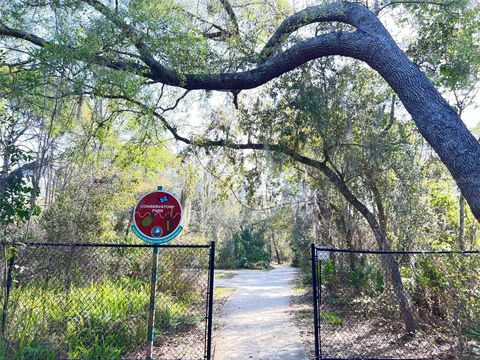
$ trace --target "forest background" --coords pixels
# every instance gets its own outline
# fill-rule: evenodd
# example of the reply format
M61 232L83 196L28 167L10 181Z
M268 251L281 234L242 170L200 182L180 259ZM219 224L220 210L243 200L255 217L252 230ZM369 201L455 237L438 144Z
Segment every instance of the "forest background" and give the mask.
M218 265L225 267L265 267L272 260L280 262L291 260L297 265L305 263L308 243L349 248L377 248L368 223L351 201L361 202L386 232L392 249L459 249L479 246L478 225L445 167L417 131L396 96L375 72L355 60L334 57L313 61L260 88L238 94L185 91L162 85L151 85L127 73L97 68L85 70L66 55L68 42L79 41L86 50L115 42L115 31L102 19L80 5L40 2L26 6L20 1L8 1L2 10L2 24L33 29L46 19L45 27L66 44L56 49L43 49L5 37L2 41L0 76L1 86L1 221L3 237L10 240L61 242L136 242L129 230L132 207L139 196L161 184L181 197L185 215L182 242L218 241ZM460 115L475 109L479 71L479 6L474 2L385 2L378 14L412 60L425 72ZM247 53L262 43L276 24L301 5L284 2L251 2L234 4L236 22L221 1L172 3L135 1L117 5L117 11L150 24L160 15L168 35L159 46L177 55L177 62L190 68L209 67L204 58L225 50L225 43ZM324 159L337 182L317 168L284 153L279 147L292 149L313 160ZM262 149L242 150L220 146L220 139L233 143L240 139L265 145ZM300 31L297 39L342 25L320 25ZM243 43L225 35L241 27ZM79 17L69 24L69 16L83 9L89 20ZM106 44L96 43L94 33L104 32ZM479 127L470 119L469 125L478 138ZM227 32L216 36L212 31L218 27ZM232 54L231 69L237 61ZM189 29L179 36L178 29Z

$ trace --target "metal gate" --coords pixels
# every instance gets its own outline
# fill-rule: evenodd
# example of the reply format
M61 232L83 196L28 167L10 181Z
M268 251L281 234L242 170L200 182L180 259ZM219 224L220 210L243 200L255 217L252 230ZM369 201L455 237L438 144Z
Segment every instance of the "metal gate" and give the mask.
M480 359L480 251L370 251L322 248L311 245L311 265L314 317L315 359L416 359L446 360L463 359Z
M2 255L0 261L1 286L0 303L2 307L1 322L0 358L21 359L145 359L147 348L147 326L149 314L153 245L113 244L1 243ZM156 311L152 359L156 360L171 359L208 360L212 358L212 317L215 243L207 245L158 245L159 258L156 286Z

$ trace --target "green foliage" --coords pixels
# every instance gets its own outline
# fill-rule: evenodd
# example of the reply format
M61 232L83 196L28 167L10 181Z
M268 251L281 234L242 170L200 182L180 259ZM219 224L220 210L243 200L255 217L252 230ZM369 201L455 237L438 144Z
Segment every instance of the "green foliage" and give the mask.
M265 248L267 243L264 236L264 229L256 229L249 225L234 235L233 240L234 246L235 262L234 266L237 268L256 269L264 269L269 267L269 255Z
M468 332L468 334L470 337L472 339L480 342L480 323L478 323L471 326Z
M227 241L229 240L223 242L222 246L218 249L216 259L216 267L223 269L230 269L235 268L236 261L235 252L235 243L233 240Z
M435 290L442 290L446 288L446 282L445 275L442 271L442 269L438 267L438 263L434 263L432 256L423 256L419 262L419 271L417 275L417 280L420 284L421 287L429 288Z
M478 81L480 68L480 63L477 52L478 46L478 34L480 30L478 19L480 12L480 5L461 0L451 3L447 11L435 6L412 6L410 14L413 14L413 20L418 28L418 37L415 38L411 47L411 52L417 63L425 67L426 71L440 84L450 90L463 91L468 90L472 82ZM403 21L412 21L406 19Z
M337 326L341 326L343 324L343 320L338 314L333 311L327 310L323 311L321 311L320 316L321 320L331 325Z
M376 264L369 263L365 257L360 257L358 260L356 259L353 260L354 264L354 271L348 273L346 278L350 285L358 291L370 290L374 290L378 292L383 292L384 288L384 279L382 273L382 271L375 266Z
M116 237L112 224L114 219L115 211L118 211L122 195L126 196L128 180L122 179L116 174L102 172L97 168L93 167L89 169L84 168L76 173L75 178L65 187L61 197L49 208L43 214L41 223L45 231L45 238L51 242L112 242Z
M43 345L32 344L32 345L24 347L16 353L9 358L9 360L55 360L56 356L55 351L48 347ZM0 354L0 359L4 360L3 359ZM4 354L3 350L1 353Z
M309 262L309 252L310 244L312 243L312 239L310 237L306 236L300 231L298 226L294 226L292 239L290 245L292 252L292 260L291 262L292 266L297 267L304 269L308 268Z
M328 288L338 288L338 294L333 298L328 298L329 301L344 301L355 296L377 296L385 291L385 281L382 270L379 268L377 259L352 254L348 254L348 257L342 257L336 260L330 259L325 261L321 261L322 273L322 284ZM334 295L335 291L330 294Z
M46 289L36 287L20 288L11 296L16 297L18 292L18 300L21 305L15 313L15 333L10 335L22 353L25 348L32 348L37 343L41 342L45 334L52 328L64 327L64 337L55 344L50 344L58 351L68 343L70 358L100 358L91 356L102 351L110 351L120 354L142 341L145 332L144 319L146 305L148 301L148 289L140 287L133 288L127 283L112 282L100 284L91 284L87 286L72 289L69 295L68 302L59 301L59 295L54 288ZM88 301L87 294L90 299L95 299L94 305L86 306ZM35 308L35 312L30 311Z
M9 339L14 346L8 359L35 359L44 360L56 358L68 349L68 359L120 359L127 352L134 349L145 340L149 298L148 283L139 283L133 279L125 277L121 279L89 284L85 286L72 288L68 294L60 294L51 283L49 288L32 286L15 289L11 296L18 302L18 306L12 314L12 322L17 326L9 328ZM185 323L185 318L189 303L162 293L157 296L157 309L156 330L159 335L167 328L179 323ZM41 345L50 328L58 330L63 327L62 336L49 345ZM189 319L192 324L203 319ZM68 301L61 301L62 296L68 296Z
M31 199L39 194L39 188L32 183L33 178L31 169L24 171L20 170L28 163L32 163L34 159L30 152L13 140L18 137L22 130L17 128L18 119L14 113L6 109L0 111L0 158L2 162L2 168L0 172L1 179L0 208L0 228L4 228L9 225L28 220L32 216L40 215L40 208L36 205L31 203Z

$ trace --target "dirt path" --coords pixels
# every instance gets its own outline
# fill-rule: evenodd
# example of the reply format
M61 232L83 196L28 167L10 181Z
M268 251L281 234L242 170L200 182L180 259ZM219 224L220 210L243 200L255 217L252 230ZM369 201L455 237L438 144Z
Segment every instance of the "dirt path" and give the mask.
M285 266L279 266L269 272L261 271L238 271L238 275L229 279L218 279L216 285L220 287L233 287L238 289L226 302L221 320L221 330L216 336L215 360L244 360L248 359L263 360L308 360L298 331L289 315L289 300L292 293L292 283L295 273L295 269Z

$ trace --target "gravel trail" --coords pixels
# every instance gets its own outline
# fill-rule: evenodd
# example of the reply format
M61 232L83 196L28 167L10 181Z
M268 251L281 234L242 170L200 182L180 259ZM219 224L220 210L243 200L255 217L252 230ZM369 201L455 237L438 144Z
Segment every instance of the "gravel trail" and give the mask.
M295 275L295 269L285 266L276 266L272 271L234 271L239 274L229 279L217 279L216 286L222 287L233 287L237 289L233 295L226 302L221 320L221 330L216 335L215 360L244 360L248 359L261 360L308 360L298 329L294 325L289 313L289 300L292 293L292 281Z

